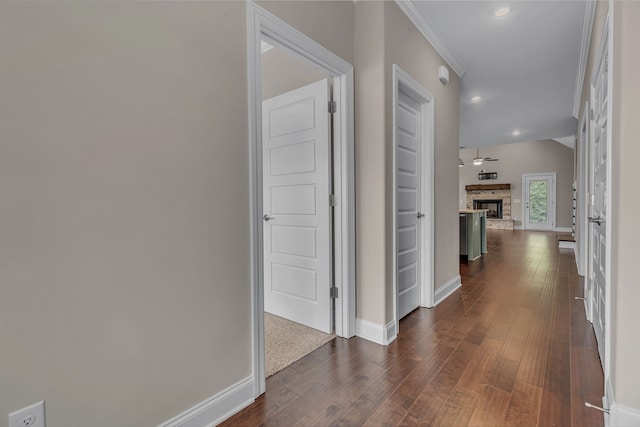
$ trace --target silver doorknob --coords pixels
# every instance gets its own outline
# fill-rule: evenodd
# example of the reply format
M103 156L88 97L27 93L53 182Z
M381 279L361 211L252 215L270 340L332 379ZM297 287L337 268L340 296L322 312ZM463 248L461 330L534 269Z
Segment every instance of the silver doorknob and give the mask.
M419 219L424 217L426 215L420 212L417 213L417 218Z
M597 225L601 225L604 220L602 217L598 216L599 217L588 217L588 221L592 223L596 223Z
M263 219L266 223L267 222L274 219L274 218L266 214L263 215Z

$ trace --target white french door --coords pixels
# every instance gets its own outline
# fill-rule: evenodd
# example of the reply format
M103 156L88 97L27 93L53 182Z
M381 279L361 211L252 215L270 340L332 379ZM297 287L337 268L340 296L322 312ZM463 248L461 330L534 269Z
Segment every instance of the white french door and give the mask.
M330 154L329 80L323 80L263 101L263 182L264 234L264 307L265 311L328 333L333 329L332 303L330 289L332 284L331 251Z
M523 174L523 196L524 202L523 206L524 210L523 221L524 228L528 230L553 230L555 227L555 173L550 173L546 174Z

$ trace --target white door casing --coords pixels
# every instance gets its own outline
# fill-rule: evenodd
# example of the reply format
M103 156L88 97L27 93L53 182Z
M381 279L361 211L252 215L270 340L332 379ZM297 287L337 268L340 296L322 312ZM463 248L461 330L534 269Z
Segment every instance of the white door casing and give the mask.
M393 245L393 267L394 313L396 332L399 326L399 320L418 306L434 307L434 180L434 103L433 96L419 83L397 65L393 65L393 189L393 228L394 232Z
M607 187L608 183L607 174L609 127L609 92L607 26L605 25L604 39L595 67L591 84L591 128L589 156L589 201L590 205L589 218L589 247L588 256L589 260L588 277L590 291L591 319L598 344L598 350L601 362L605 367L606 353L605 348L608 289L607 284L608 277L607 252L607 207L608 201Z
M555 196L555 191L556 173L540 173L538 174L523 174L523 183L522 187L523 199L523 228L526 230L553 230L555 227L555 213L556 209ZM539 198L533 197L535 193L531 190L535 188L542 188L546 190L546 197Z
M577 142L579 151L578 166L577 211L576 226L580 231L580 241L578 241L576 249L578 253L578 271L580 275L585 277L584 282L584 299L585 311L587 319L591 322L591 288L588 276L588 254L587 256L589 235L588 226L589 202L589 182L588 178L589 164L589 151L590 147L589 136L590 121L589 120L589 101L585 102L579 129L579 137Z
M250 0L247 4L247 49L249 165L250 223L251 249L250 253L251 289L252 377L255 398L265 392L264 309L263 234L262 175L262 124L261 39L281 48L305 61L315 68L325 71L333 80L332 94L336 109L333 115L333 159L334 169L332 175L336 205L333 210L334 248L334 282L339 294L335 300L335 332L337 336L349 338L356 334L355 285L355 215L354 130L354 91L353 66L265 9Z
M262 112L263 140L264 278L264 303L265 311L328 333L332 331L332 307L330 294L331 280L331 221L329 197L331 193L330 176L330 150L329 83L326 79L263 101Z

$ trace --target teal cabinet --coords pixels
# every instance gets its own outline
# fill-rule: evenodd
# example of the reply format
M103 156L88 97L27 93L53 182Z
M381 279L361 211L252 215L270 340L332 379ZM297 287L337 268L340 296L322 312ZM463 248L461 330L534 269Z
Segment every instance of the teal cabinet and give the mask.
M469 261L479 258L482 254L487 252L486 231L486 210L465 210L459 212L460 230L460 255L466 255Z

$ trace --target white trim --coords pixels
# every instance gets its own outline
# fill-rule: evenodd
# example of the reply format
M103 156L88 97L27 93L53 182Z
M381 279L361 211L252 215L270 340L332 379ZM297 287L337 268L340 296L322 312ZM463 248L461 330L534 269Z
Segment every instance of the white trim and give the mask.
M248 377L224 390L212 397L200 403L171 419L159 425L159 427L212 427L220 423L249 405L254 402L253 391L253 377Z
M573 231L574 230L570 227L557 227L552 231L560 233L572 233Z
M605 393L602 399L602 407L606 409L610 409L611 403L615 400L613 393L612 385L609 377L605 376L604 393ZM610 426L610 414L604 413L604 425L608 427Z
M575 135L569 135L571 136L567 136L559 138L553 138L553 142L554 141L563 145L573 150L575 149L576 142L576 138Z
M559 243L558 247L562 249L574 249L574 253L575 251L575 242L559 241Z
M368 340L381 345L388 345L397 338L397 332L396 325L394 321L389 322L387 325L381 325L358 318L356 321L356 335L361 338Z
M252 367L254 383L254 398L265 392L264 357L264 326L263 251L262 191L261 56L261 40L290 52L315 67L323 70L333 77L333 95L337 110L334 116L334 159L333 190L338 203L334 211L334 285L339 289L339 297L335 301L335 335L348 338L356 334L355 307L355 235L354 110L353 66L274 15L249 0L247 4L247 48L249 153L250 159L250 204L252 319Z
M392 171L392 207L393 211L392 220L393 237L392 242L392 269L393 273L392 286L394 310L393 319L395 330L399 331L399 304L397 280L397 173L397 160L396 156L397 146L396 129L397 125L396 108L398 101L398 94L401 86L415 97L421 108L422 144L421 170L421 205L419 209L425 216L422 223L427 225L421 228L421 258L420 262L421 272L420 277L421 307L433 307L435 299L435 248L434 244L435 228L435 177L434 152L435 148L434 139L435 132L434 107L435 101L433 95L401 68L397 64L393 64L392 69ZM429 128L428 132L424 131L425 126Z
M461 276L457 275L435 291L435 305L438 305L454 292L461 287Z
M416 8L412 1L408 0L394 0L399 7L407 16L419 31L447 63L460 78L464 75L466 71L464 65L457 57L452 50L447 47L443 41L442 37L438 34L431 22L420 12Z
M580 231L580 239L576 241L577 249L576 256L579 261L578 266L578 274L584 277L587 271L588 229L589 197L588 179L589 167L589 138L590 134L589 111L589 101L586 101L582 111L582 119L579 126L578 136L576 144L578 149L577 153L578 177L576 196L576 229Z
M578 242L576 242L576 244L574 247L574 256L576 263L576 267L580 276L582 276L584 275L580 274L580 267L581 261L579 253Z
M582 91L589 53L589 50L597 0L586 0L585 5L581 32L580 53L575 84L573 110L573 115L576 119L580 118L578 117L582 95Z
M635 427L640 426L640 409L634 408L619 404L615 399L610 378L606 378L605 383L605 396L603 396L603 407L609 409L608 417L605 413L605 426L618 427Z
M556 231L561 229L555 227L556 221L556 211L557 207L556 198L556 172L549 172L547 173L526 173L522 174L522 195L523 199L522 208L522 224L523 230L542 231ZM551 196L552 204L552 209L549 209L551 226L545 227L531 227L527 228L527 224L529 216L526 207L526 196L528 192L526 185L526 179L530 177L547 177L552 176ZM568 232L572 232L571 228Z
M514 230L524 230L524 227L520 225L521 226L515 226L514 224Z
M615 401L610 405L609 424L610 426L621 427L635 427L640 426L640 410L632 408L619 404Z
M608 95L607 110L607 154L607 173L606 212L609 220L605 222L606 235L605 242L606 246L605 251L605 262L606 266L605 279L605 290L606 294L605 307L605 359L603 369L605 377L609 377L612 371L612 331L611 327L612 323L612 288L613 284L612 273L613 268L612 257L612 239L613 235L612 220L616 215L612 200L612 187L614 182L613 177L613 168L612 159L614 158L613 139L613 107L615 100L613 77L616 73L615 66L615 52L613 44L614 40L614 13L615 5L613 0L609 0L609 11L607 17L604 31L606 31L608 63L609 66L608 71L607 91ZM602 56L602 52L597 56ZM599 64L599 60L594 63Z

